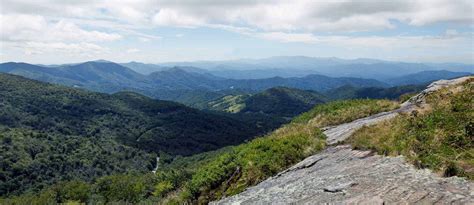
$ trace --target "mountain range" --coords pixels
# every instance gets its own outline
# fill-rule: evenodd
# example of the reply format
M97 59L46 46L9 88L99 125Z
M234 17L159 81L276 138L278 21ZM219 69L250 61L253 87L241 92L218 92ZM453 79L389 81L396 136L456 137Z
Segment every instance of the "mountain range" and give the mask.
M319 75L310 75L298 78L287 78L277 77L262 79L249 79L241 80L218 77L208 73L187 71L179 67L176 67L146 75L140 74L128 68L112 62L94 62L92 61L79 64L50 67L40 66L23 63L6 63L0 64L0 72L14 74L38 80L94 90L104 92L111 93L124 90L132 90L148 92L155 90L179 90L188 89L195 90L202 89L215 91L229 89L246 89L258 91L278 86L292 87L301 89L322 90L326 90L348 84L358 87L382 87L387 85L376 80L345 77L335 78Z
M277 76L256 79L251 77L244 79L236 79L220 77L218 73L227 72L240 73L241 77L248 75L253 75L251 70L207 70L195 67L177 66L168 68L151 64L141 64L154 67L160 67L159 71L151 72L147 75L134 71L137 67L129 65L140 64L136 62L121 65L106 61L92 61L84 63L50 66L42 66L23 63L0 63L0 72L15 74L38 80L87 88L107 92L114 92L125 89L147 90L154 89L169 89L173 90L190 89L222 90L239 88L243 89L262 90L273 87L282 86L323 91L347 84L359 87L385 87L389 85L412 84L424 83L446 77L450 78L470 74L473 70L472 66L466 65L464 69L457 68L452 70L464 70L468 72L457 72L440 69L431 65L402 63L345 64L341 65L337 68L332 67L323 76L319 70L317 75L312 71L298 67L292 70L283 70L279 68L271 70L258 70L259 74L268 73L275 75L281 74L284 76L288 74L300 75L300 77L283 77ZM343 74L338 77L338 72L343 70ZM420 83L419 75L424 76ZM424 71L430 68L434 70ZM127 64L130 68L123 66Z
M207 70L212 74L217 76L236 79L252 79L269 78L278 76L283 77L302 77L311 74L318 74L333 77L349 77L370 78L383 81L392 78L398 77L423 71L436 70L444 70L456 72L465 72L474 73L474 65L470 64L450 63L413 63L389 61L374 59L343 59L331 57L332 58L323 58L300 56L277 56L263 59L248 59L221 61L174 62L155 64L162 68L164 67L187 66L195 67Z

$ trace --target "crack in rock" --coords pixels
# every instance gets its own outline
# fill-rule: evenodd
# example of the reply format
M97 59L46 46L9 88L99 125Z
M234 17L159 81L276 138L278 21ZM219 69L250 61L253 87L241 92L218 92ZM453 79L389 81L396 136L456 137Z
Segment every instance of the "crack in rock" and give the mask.
M353 186L355 186L358 184L356 183L351 181L346 183L337 184L323 188L323 191L332 193L341 192Z

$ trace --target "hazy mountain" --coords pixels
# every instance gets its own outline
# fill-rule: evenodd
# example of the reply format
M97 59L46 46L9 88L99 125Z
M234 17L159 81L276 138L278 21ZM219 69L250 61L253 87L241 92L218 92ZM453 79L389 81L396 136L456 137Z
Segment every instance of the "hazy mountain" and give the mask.
M413 63L393 63L381 62L383 63L363 64L350 64L333 66L322 68L320 72L327 76L338 77L344 76L345 77L349 77L368 78L372 79L383 80L412 73L419 72L425 70L432 70L433 68L423 64Z
M186 71L180 68L171 68L163 71L151 73L148 78L154 86L164 89L193 89L191 90L207 89L211 90L220 89L224 83L225 79L214 76L210 74L193 72Z
M251 94L275 87L280 86L305 90L312 90L322 92L348 85L352 89L342 90L345 94L337 91L329 97L340 95L349 98L365 96L359 88L378 87L379 89L374 96L385 96L380 89L392 85L423 84L436 80L455 77L470 74L466 72L436 71L424 71L407 75L399 75L416 70L428 69L425 64L415 64L393 63L385 69L379 69L383 65L378 61L358 60L366 64L347 64L338 66L341 75L358 76L367 71L366 75L376 75L371 77L387 78L395 75L400 77L391 78L384 83L376 80L350 77L331 77L315 74L307 75L303 77L277 77L257 79L231 79L215 76L212 72L220 72L224 75L226 71L207 71L200 68L185 66L167 68L163 70L146 75L141 74L121 65L106 61L94 61L76 64L62 65L54 67L46 67L22 63L6 63L0 64L0 72L15 74L42 81L89 89L95 91L110 93L127 90L141 93L154 98L180 102L201 109L206 107L206 103L230 94L234 95ZM247 70L242 71L232 70L234 74L243 77L247 75L258 76L251 74L257 71L260 76L271 75L271 70ZM292 72L284 70L279 70L280 74L291 75L302 75L306 72L310 73L312 71ZM326 59L329 63L338 64L341 59ZM283 59L279 58L279 62L283 64ZM399 69L398 65L406 65ZM308 57L298 57L303 60ZM295 59L289 57L285 60ZM270 61L275 59L266 59Z
M351 59L329 58L320 58L300 56L281 56L261 59L247 59L223 61L174 62L158 64L164 66L193 66L209 70L212 74L223 77L238 79L249 79L275 77L277 76L284 77L301 77L296 73L319 74L335 77L352 77L369 78L383 80L400 76L428 70L445 70L463 72L474 72L474 65L469 64L449 63L442 63L438 64L432 63L413 63L386 61L374 59ZM266 73L261 70L268 70L279 71L274 73L270 72Z
M308 70L286 69L266 69L244 70L231 70L224 69L220 70L211 70L207 72L213 75L225 78L236 79L260 79L276 77L302 77L313 74L320 74L319 72L312 70Z
M424 71L395 78L390 78L392 79L387 80L387 82L393 85L399 85L420 84L426 84L437 80L444 79L450 79L473 74L469 72L455 72L443 70L439 70L441 71Z
M62 70L55 67L46 67L23 63L7 62L9 63L4 63L0 64L0 72L13 74L23 76L29 78L47 82L54 82L62 84L70 85L79 84L81 81L76 80L74 75L67 73Z
M150 89L150 84L145 76L135 72L132 70L115 63L109 62L90 61L83 63L57 66L55 67L45 67L22 63L6 63L0 64L0 72L1 72L19 75L33 79L47 82L60 84L77 87L81 87L97 91L106 92L117 92L128 88L141 89Z
M125 90L131 90L153 96L160 96L165 99L168 97L156 92L164 90L205 90L214 91L234 89L260 91L277 86L282 86L308 90L322 91L342 86L348 84L357 87L380 87L387 86L383 83L375 80L356 78L335 78L319 75L310 75L303 77L299 77L287 78L277 77L261 79L229 79L218 77L193 67L175 67L145 75L140 74L128 68L112 62L96 62L98 61L54 67L45 67L21 63L6 63L0 64L0 71L19 75L38 80L78 87L109 93Z
M298 77L287 78L277 77L262 79L234 80L226 80L225 82L228 84L229 88L235 88L257 90L263 90L279 86L294 88L305 90L323 91L339 87L345 85L351 85L357 87L385 87L388 85L376 80L369 79L355 78L345 77L337 78L329 77L321 75L308 75L308 76L297 78Z
M147 75L151 73L168 69L168 67L166 67L154 64L148 64L132 61L133 62L125 63L124 63L119 64L130 69L134 70L134 71L142 74Z
M313 69L317 67L323 67L339 65L359 63L370 63L381 62L380 60L370 59L361 59L347 60L333 57L329 58L321 58L301 56L278 56L274 57L258 59L245 59L222 61L207 61L185 62L175 62L161 63L158 65L171 66L192 66L210 70L230 69L241 70L268 69L294 68L303 70L308 69Z

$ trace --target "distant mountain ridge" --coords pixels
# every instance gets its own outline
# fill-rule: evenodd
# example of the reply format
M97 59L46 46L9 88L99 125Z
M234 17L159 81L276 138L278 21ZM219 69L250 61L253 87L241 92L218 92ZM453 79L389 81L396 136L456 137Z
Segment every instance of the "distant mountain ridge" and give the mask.
M91 90L110 93L125 90L131 90L148 94L153 93L152 91L165 89L172 90L189 89L193 90L202 89L217 91L217 90L236 89L246 89L259 91L277 86L281 86L320 91L338 87L347 84L358 87L382 87L387 85L376 80L344 77L345 78L334 78L315 74L297 78L285 78L279 77L260 79L249 79L241 80L218 77L205 72L197 68L185 67L176 67L145 75L136 72L128 68L112 62L99 62L95 61L78 64L68 65L53 67L45 67L23 63L6 63L0 64L0 72L15 74L42 81L86 88Z
M370 78L380 80L385 80L406 75L429 70L446 70L454 72L474 72L474 64L448 63L413 63L389 61L374 59L356 59L324 58L300 56L278 56L274 57L259 59L248 59L221 61L172 62L156 64L168 67L177 66L189 66L202 68L207 70L211 73L218 76L237 79L268 78L277 76L284 77L301 77L301 73L308 74L319 74L334 77L349 77ZM269 73L260 72L263 70L274 70L279 72Z
M441 79L449 79L456 78L469 75L473 73L465 72L453 72L445 70L440 70L438 71L423 71L416 73L411 74L400 77L388 79L387 82L391 84L392 85L401 85L422 84L427 84L433 81L435 81Z
M322 59L305 57L277 57L268 59L241 61L248 64L257 62L282 67L293 64L296 60L303 61L295 66L302 65L302 69L290 70L281 68L267 70L253 67L246 70L212 70L184 65L169 67L162 65L143 64L135 61L131 64L150 66L162 70L145 75L123 65L103 60L72 64L48 66L42 66L23 63L6 63L0 64L0 72L8 73L42 81L107 93L113 93L123 91L134 91L158 99L175 101L201 109L206 107L205 103L229 95L243 95L257 93L278 86L305 90L311 90L323 93L344 86L349 86L355 89L349 89L345 94L337 93L350 98L357 96L366 96L367 91L349 94L347 92L361 88L387 88L393 86L415 84L426 84L432 81L457 77L470 74L470 72L457 72L442 70L421 71L405 75L400 74L431 68L435 66L439 69L444 66L452 65L461 68L465 64L418 64L391 62L387 74L382 66L388 63L384 61L368 59L346 60L335 58ZM357 77L331 77L318 73L313 75L314 70L301 70L309 67L314 61L326 66L337 66L327 68L335 69L335 73L331 75L359 76ZM361 78L368 75L386 79L382 81L378 80ZM255 77L247 79L236 79L228 78L237 75L243 78L250 75ZM379 89L374 96L390 95ZM278 77L260 78L267 76L277 75L297 76L295 77ZM389 78L395 72L397 77ZM405 65L400 69L399 65Z

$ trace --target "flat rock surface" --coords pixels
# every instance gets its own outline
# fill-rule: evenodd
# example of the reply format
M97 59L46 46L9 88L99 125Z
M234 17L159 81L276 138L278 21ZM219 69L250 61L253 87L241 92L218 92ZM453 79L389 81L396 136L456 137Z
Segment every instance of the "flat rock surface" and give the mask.
M317 204L325 203L350 204L418 203L423 204L474 204L474 183L458 177L443 178L427 170L420 170L407 163L402 156L396 157L387 157L373 154L368 151L362 151L352 150L347 144L338 146L331 146L320 153L309 157L290 168L237 195L223 199L212 204ZM462 83L470 77L439 81L432 84L425 90L401 105L399 109L379 114L336 126L324 128L329 145L333 145L344 140L356 130L363 126L372 124L395 117L399 112L408 112L423 104L425 95L446 86Z
M335 147L331 147L319 154L310 157L281 173L253 187L238 195L224 199L215 204L287 204L291 203L300 204L343 203L371 203L375 204L390 203L414 203L433 204L437 203L444 204L448 203L461 204L473 203L473 184L461 178L456 177L446 178L439 177L427 170L417 170L411 165L405 162L403 157L385 157L378 155L373 155L369 152L352 150L349 146L343 145Z

